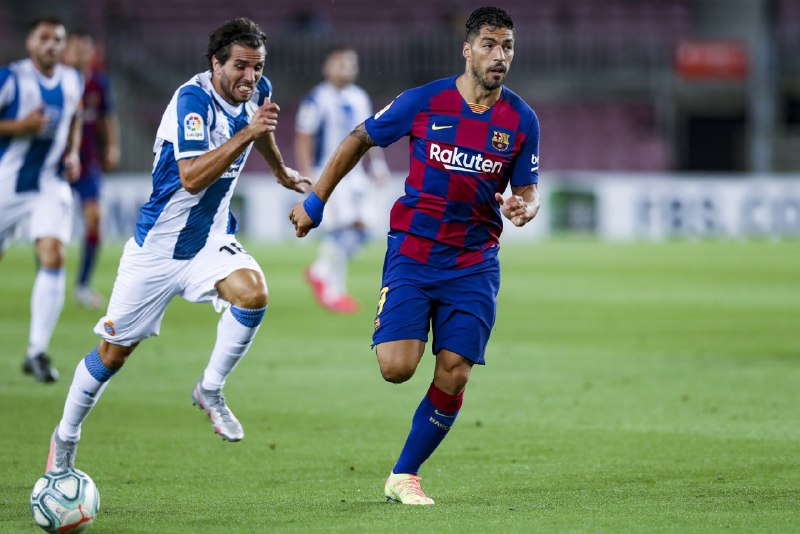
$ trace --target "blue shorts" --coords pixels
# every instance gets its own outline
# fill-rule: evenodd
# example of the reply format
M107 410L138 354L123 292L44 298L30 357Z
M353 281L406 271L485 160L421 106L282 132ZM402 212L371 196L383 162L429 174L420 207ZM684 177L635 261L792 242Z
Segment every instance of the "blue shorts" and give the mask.
M99 167L95 166L91 166L83 171L79 180L71 184L74 191L76 191L82 203L91 200L98 201L101 189L102 173Z
M443 349L451 351L477 364L484 364L484 353L496 318L497 296L500 284L499 260L495 257L476 265L461 269L441 269L426 265L389 249L386 254L383 272L382 287L375 320L374 345L386 342L407 339L417 339L427 342L431 324L433 331L433 353L437 354Z

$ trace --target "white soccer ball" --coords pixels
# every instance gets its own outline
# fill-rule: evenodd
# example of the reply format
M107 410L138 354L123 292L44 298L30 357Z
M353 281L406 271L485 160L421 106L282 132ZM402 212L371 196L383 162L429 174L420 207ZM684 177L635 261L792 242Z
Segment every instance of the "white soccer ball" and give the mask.
M99 510L99 494L95 484L87 474L77 469L68 468L48 472L36 482L31 493L30 500L31 512L36 523L44 530L51 533L80 533L91 525Z

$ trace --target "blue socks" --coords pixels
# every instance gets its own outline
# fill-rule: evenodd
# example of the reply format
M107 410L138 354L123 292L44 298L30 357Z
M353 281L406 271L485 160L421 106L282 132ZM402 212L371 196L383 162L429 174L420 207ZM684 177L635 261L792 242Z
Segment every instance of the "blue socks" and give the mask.
M421 466L440 444L449 431L455 420L463 401L463 392L456 396L449 395L432 384L416 411L412 420L411 430L398 460L392 471L396 473L417 474Z

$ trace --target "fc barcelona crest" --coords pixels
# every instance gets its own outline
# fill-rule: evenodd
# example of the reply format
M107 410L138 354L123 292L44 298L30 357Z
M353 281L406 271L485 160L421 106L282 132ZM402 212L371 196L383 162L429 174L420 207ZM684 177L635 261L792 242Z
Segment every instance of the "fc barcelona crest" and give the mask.
M492 139L492 146L497 150L502 152L508 149L510 144L510 134L495 130L494 129Z

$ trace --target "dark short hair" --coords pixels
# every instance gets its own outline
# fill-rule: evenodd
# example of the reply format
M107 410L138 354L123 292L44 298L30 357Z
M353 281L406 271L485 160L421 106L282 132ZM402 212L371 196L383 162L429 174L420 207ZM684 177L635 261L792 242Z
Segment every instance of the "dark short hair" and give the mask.
M230 57L232 45L236 44L250 48L256 49L262 46L266 48L267 36L254 21L247 18L241 17L226 22L210 33L207 51L205 55L211 66L213 56L224 65Z
M505 9L492 6L484 6L473 11L470 15L465 25L466 29L465 40L469 42L480 33L481 27L486 26L514 30L514 25L512 17Z
M336 54L341 53L352 52L356 52L356 49L352 46L345 45L345 44L338 43L329 47L326 52L326 57Z
M60 18L53 16L41 16L34 19L29 23L28 28L28 36L42 24L57 26L66 26Z

